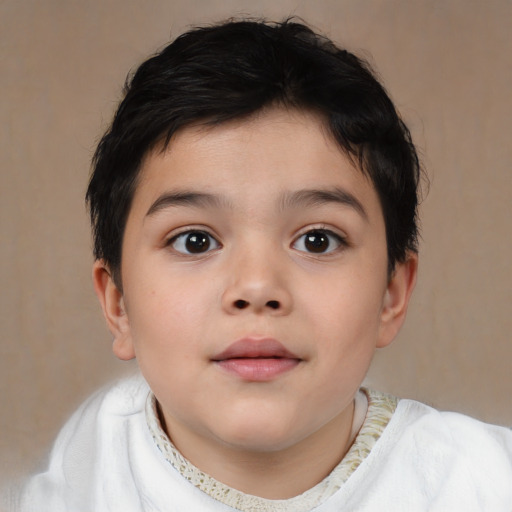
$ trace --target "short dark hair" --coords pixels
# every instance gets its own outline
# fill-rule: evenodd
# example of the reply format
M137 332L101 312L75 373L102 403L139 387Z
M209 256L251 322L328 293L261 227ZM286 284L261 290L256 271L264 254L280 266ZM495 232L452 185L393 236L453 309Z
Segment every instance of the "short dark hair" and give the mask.
M277 106L309 110L319 113L340 147L371 180L379 196L385 220L389 271L393 272L396 262L406 261L408 251L417 251L417 211L420 168L416 151L408 129L402 121L384 88L375 77L368 63L336 45L303 24L292 20L276 23L243 19L194 29L181 35L157 54L146 60L125 83L124 96L109 128L99 143L93 158L93 170L86 196L90 211L94 240L94 256L107 264L117 285L121 286L121 256L123 235L143 157L159 143L165 149L176 130L194 124L216 125L230 120L244 118L266 107Z

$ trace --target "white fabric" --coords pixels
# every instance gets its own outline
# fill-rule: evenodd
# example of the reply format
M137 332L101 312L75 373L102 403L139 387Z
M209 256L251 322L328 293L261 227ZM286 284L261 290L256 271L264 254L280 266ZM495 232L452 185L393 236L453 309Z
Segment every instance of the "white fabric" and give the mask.
M369 454L338 492L317 508L314 512L351 511L436 512L512 511L512 430L485 424L455 413L441 413L427 406L411 400L401 400L390 422ZM25 512L173 512L201 511L226 512L236 510L216 501L186 481L164 458L151 437L145 420L144 405L149 391L146 382L138 378L124 381L109 390L92 396L75 414L61 432L53 450L48 471L32 478L23 492L20 511Z

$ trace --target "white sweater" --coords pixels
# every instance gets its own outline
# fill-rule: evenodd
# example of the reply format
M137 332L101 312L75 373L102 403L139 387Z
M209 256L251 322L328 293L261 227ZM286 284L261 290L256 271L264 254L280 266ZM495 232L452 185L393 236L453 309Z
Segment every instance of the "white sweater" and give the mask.
M338 491L316 508L315 512L348 511L439 512L471 511L512 512L512 431L502 427L484 424L460 414L439 412L423 404L410 400L400 400L391 420L369 453ZM61 431L53 450L48 470L31 478L23 491L20 508L21 512L227 512L236 510L216 500L190 483L164 457L156 445L148 427L145 414L145 404L149 390L142 378L123 380L113 387L95 395L82 405ZM262 500L251 510L286 510L286 500Z

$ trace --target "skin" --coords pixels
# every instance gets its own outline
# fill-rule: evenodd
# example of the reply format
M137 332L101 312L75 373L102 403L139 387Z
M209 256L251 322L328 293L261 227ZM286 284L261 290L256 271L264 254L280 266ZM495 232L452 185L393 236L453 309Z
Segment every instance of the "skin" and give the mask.
M96 261L93 272L95 288L114 339L113 351L121 359L137 358L141 370L159 402L167 432L181 453L199 468L228 485L248 493L271 499L283 499L298 495L321 481L346 454L352 422L354 397L368 369L375 349L389 345L402 325L416 276L417 256L412 254L388 277L384 219L376 191L369 180L349 160L327 134L319 118L310 113L272 109L242 121L231 122L213 128L189 127L176 134L167 150L155 150L146 156L127 222L122 249L122 294L116 286L105 263ZM275 374L255 371L255 378L237 375L214 359L239 339L257 340L269 338L277 341L296 358L287 370ZM187 255L190 230L196 232L211 244ZM319 197L318 190L330 192Z

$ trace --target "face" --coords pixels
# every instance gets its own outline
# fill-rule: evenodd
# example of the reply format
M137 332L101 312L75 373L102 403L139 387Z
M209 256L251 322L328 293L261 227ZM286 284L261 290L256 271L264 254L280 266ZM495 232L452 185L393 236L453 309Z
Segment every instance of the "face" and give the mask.
M166 151L153 151L144 162L127 223L122 250L122 294L118 291L101 262L96 263L94 274L96 288L115 339L114 350L121 359L137 358L142 372L157 397L170 435L184 454L194 446L255 452L274 452L302 445L337 423L350 426L350 406L377 347L385 346L393 339L402 322L415 275L415 257L398 267L393 277L388 280L385 226L378 198L371 183L338 148L315 115L274 109L249 119L210 128L187 128L177 134Z

